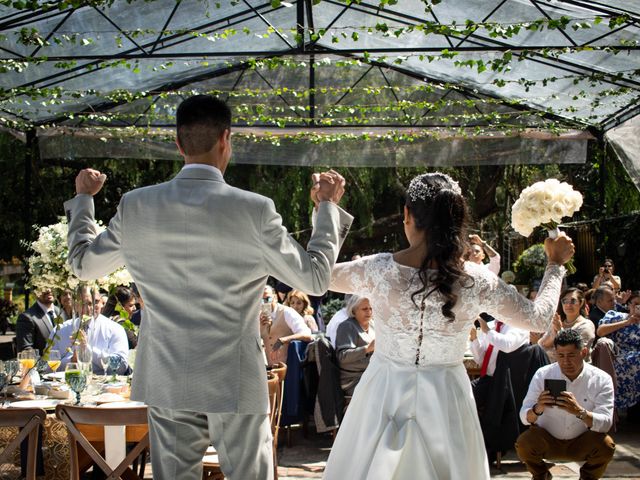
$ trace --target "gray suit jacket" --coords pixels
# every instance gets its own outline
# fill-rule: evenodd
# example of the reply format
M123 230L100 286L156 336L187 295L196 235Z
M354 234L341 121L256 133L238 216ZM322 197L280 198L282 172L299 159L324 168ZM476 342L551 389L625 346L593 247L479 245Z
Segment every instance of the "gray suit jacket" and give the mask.
M19 315L16 324L16 340L18 352L30 347L39 350L41 355L52 330L51 324L45 313L38 303L34 303L32 306ZM59 316L59 309L54 306L55 315Z
M330 202L320 203L316 225L306 251L286 231L272 201L268 198L227 185L219 172L197 168L183 170L169 182L132 191L122 197L118 210L104 233L97 236L92 196L80 195L65 203L69 224L69 258L74 271L81 279L94 279L126 264L145 302L131 397L159 407L200 412L268 413L268 405L264 366L259 331L259 306L263 288L269 275L308 293L318 295L326 291L340 246L350 227L352 217Z

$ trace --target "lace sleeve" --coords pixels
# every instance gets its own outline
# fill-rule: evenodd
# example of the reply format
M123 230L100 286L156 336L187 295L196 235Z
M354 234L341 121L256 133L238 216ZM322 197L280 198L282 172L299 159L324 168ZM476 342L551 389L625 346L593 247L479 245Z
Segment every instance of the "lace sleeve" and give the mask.
M510 286L494 275L484 273L477 269L473 271L472 275L476 282L479 304L483 310L510 325L519 328L530 331L546 331L557 308L565 268L557 265L548 265L546 270L536 299L532 302L527 299Z
M374 257L369 256L361 258L353 261L336 264L332 271L331 283L329 289L336 292L343 293L352 293L364 296L372 290L368 279L367 266Z

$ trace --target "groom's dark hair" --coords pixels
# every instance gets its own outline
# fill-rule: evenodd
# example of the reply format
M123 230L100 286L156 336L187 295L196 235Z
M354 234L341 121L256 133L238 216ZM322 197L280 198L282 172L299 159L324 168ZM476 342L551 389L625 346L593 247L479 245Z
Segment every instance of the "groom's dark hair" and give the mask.
M195 95L184 100L179 106L176 114L177 136L178 142L184 153L188 155L198 155L203 154L211 150L226 129L230 129L231 123L231 111L226 103L210 95Z

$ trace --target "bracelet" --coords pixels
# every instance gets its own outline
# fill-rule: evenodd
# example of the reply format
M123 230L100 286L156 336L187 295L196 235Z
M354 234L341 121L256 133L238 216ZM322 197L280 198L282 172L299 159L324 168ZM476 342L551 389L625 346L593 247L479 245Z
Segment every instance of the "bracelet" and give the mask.
M586 418L587 414L587 411L584 407L579 413L575 415L579 420L583 420Z
M535 415L539 417L540 416L545 412L538 413L535 409L537 405L537 403L535 403L532 407L532 411Z

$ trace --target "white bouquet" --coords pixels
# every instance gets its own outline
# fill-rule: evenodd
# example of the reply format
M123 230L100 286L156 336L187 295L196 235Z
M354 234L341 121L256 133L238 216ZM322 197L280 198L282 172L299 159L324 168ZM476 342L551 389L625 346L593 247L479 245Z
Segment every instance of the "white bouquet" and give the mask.
M33 243L27 243L27 247L33 252L27 259L29 268L30 278L27 285L38 292L48 289L60 291L67 290L74 290L81 282L73 273L70 266L67 262L68 256L67 236L68 230L66 217L60 217L60 221L55 224L36 228L38 232L38 237ZM110 292L119 285L129 285L134 282L126 268L122 268L113 273L95 281L95 285ZM105 231L104 226L98 224L98 231Z
M554 238L559 234L558 226L564 217L570 217L582 207L583 199L581 194L573 189L567 182L561 182L556 179L548 179L542 182L538 182L524 189L512 207L512 225L515 231L524 236L529 236L535 228L541 226L548 230L550 237ZM576 272L571 260L566 266L570 274Z

